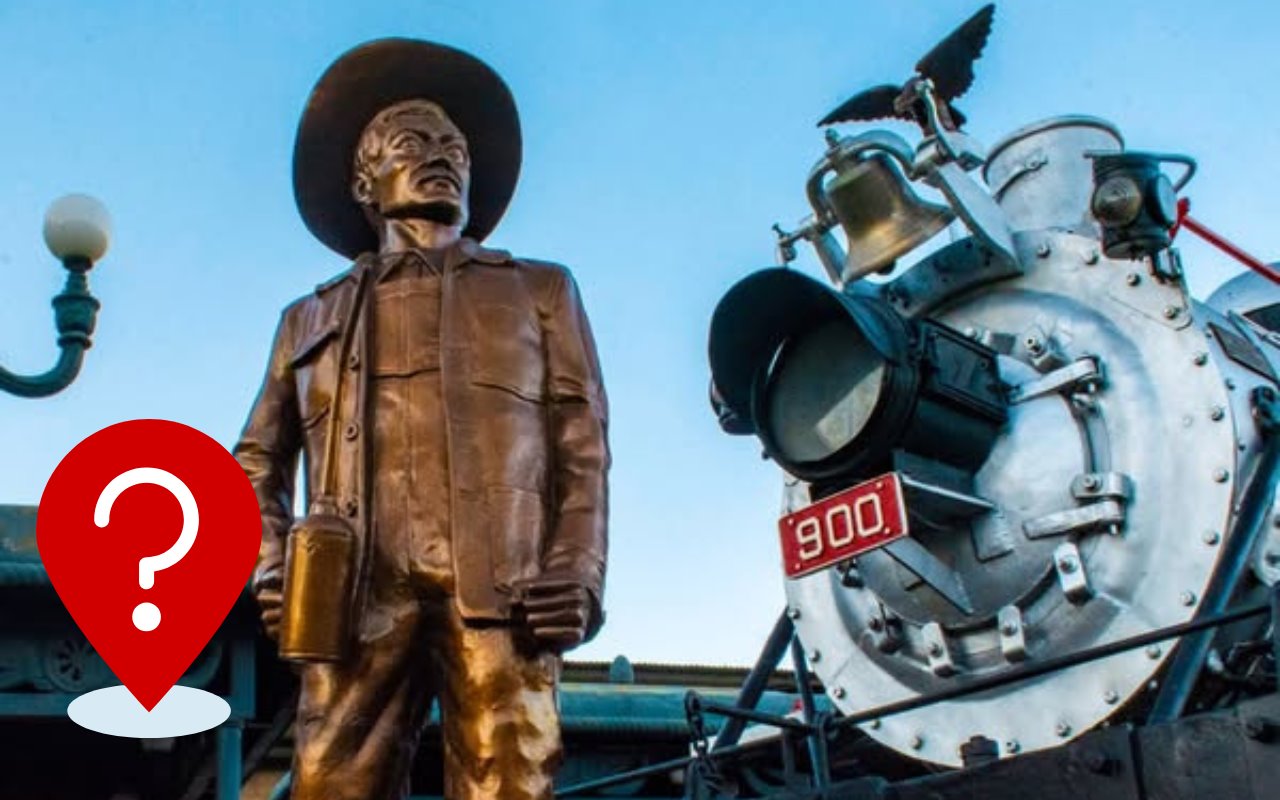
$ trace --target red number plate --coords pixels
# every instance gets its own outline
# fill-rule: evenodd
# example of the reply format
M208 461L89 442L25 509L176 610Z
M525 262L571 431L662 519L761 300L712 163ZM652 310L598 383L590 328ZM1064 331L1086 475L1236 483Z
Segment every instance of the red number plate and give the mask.
M900 481L896 473L888 473L838 493L781 518L779 522L784 568L787 578L797 578L882 546L907 535L908 527L905 504Z

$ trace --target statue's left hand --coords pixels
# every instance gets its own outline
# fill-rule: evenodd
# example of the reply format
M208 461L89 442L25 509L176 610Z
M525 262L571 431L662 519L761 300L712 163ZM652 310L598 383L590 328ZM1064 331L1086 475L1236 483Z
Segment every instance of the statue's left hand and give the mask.
M550 573L520 583L516 588L521 598L519 602L528 629L539 642L552 649L559 651L567 650L579 644L584 640L592 615L594 602L589 592L580 581L561 575Z

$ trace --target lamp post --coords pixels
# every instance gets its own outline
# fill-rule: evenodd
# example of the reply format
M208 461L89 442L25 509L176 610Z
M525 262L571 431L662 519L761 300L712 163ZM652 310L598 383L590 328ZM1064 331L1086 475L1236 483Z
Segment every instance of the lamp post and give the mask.
M91 337L100 303L89 291L87 273L106 250L109 243L111 222L107 210L98 200L83 194L71 194L56 200L46 212L43 228L45 243L67 270L67 280L61 292L52 300L60 352L57 363L45 373L32 376L17 375L0 366L0 389L20 397L41 397L54 394L68 386L78 374L86 351L91 345Z

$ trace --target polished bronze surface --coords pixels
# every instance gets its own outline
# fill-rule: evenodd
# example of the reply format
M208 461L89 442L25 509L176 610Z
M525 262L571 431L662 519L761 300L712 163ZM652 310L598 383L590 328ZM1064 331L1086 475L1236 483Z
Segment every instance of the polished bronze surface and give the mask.
M345 656L348 648L351 596L355 558L355 536L350 524L333 513L313 513L293 527L288 536L283 581L283 613L279 634L279 651L281 658L293 661L339 661Z
M353 267L284 310L266 376L235 453L257 491L265 530L254 585L269 635L281 635L282 655L304 658L295 753L294 799L404 797L413 753L433 697L443 713L447 798L549 798L561 747L555 697L561 653L593 635L601 623L606 544L608 446L606 401L592 335L573 280L565 268L482 247L471 236L479 202L496 223L492 180L479 181L476 139L450 103L484 103L483 93L429 92L408 98L389 89L380 109L334 94L331 76L352 68L338 62L314 93L303 125L351 116L342 103L367 110L345 153L326 165L307 154L307 169L340 173L378 252L361 254ZM397 58L418 58L417 72L431 72L435 58L457 66L458 51L394 42ZM313 513L293 527L293 478L300 452ZM307 223L325 243L349 242L344 225L313 212ZM302 586L330 588L327 599L303 591ZM341 609L350 609L349 633L343 633ZM352 576L350 592L341 588L344 569ZM289 590L282 601L281 584L287 570Z

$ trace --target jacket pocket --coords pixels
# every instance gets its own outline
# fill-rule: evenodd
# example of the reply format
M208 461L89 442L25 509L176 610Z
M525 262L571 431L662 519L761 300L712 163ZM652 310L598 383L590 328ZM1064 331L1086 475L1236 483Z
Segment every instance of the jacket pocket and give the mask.
M333 393L332 383L336 378L335 350L339 335L339 328L336 322L307 333L294 349L289 360L290 366L294 372L301 424L305 429L314 426L329 410Z
M530 312L507 305L481 303L476 306L472 320L472 383L479 385L502 389L523 399L542 403L546 399L545 368L541 329Z
M512 487L499 486L489 488L487 492L490 522L491 554L494 584L500 591L509 592L514 582L534 577L540 573L540 555L545 534L545 518L544 499L540 493Z

